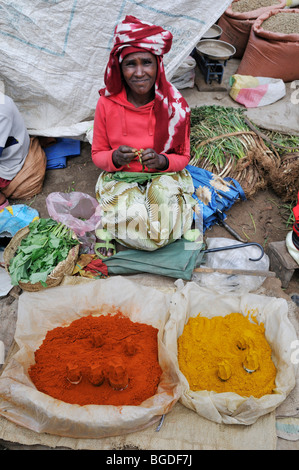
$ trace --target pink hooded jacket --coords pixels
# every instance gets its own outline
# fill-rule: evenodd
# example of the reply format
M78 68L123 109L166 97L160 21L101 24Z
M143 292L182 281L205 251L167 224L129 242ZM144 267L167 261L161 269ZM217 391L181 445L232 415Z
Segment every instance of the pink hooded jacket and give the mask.
M115 95L105 97L101 96L98 101L95 113L93 138L92 147L92 159L95 165L105 171L110 172L121 171L142 172L142 166L137 158L131 162L129 166L115 167L112 161L112 153L121 145L127 145L138 150L149 148L154 148L154 133L156 121L153 109L154 101L137 108L127 100L125 88L123 88L121 92ZM163 154L168 158L169 165L165 172L174 172L181 171L188 163L190 159L190 144L188 126L186 126L186 134L184 144ZM154 172L155 170L144 169L148 172Z

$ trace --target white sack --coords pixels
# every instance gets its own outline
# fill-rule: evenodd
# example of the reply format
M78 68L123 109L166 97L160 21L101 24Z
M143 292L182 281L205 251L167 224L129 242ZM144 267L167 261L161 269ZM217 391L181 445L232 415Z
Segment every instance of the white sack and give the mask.
M100 438L138 431L160 420L161 416L170 411L179 398L181 391L177 374L162 341L164 326L169 314L169 295L152 288L140 285L121 277L115 277L71 286L61 286L35 293L23 292L19 299L19 308L15 339L20 349L8 362L0 378L0 414L15 423L40 433L46 433L77 438ZM64 326L81 317L101 308L102 314L114 313L119 309L133 321L149 324L158 329L159 362L163 371L160 383L156 394L138 406L87 405L81 406L63 402L36 390L27 372L29 366L34 363L34 352L41 344L47 332L58 326Z
M180 65L172 77L171 82L177 89L192 88L194 87L195 79L195 75L196 61L192 56L188 56Z
M85 139L85 135L92 124L99 90L103 85L104 72L112 44L113 34L116 23L129 15L157 24L171 31L174 36L172 50L164 57L167 77L170 80L174 72L183 60L192 50L202 36L222 14L231 2L227 0L217 0L213 2L186 0L174 0L162 2L158 0L113 0L104 0L100 2L93 0L38 0L11 2L0 0L0 31L1 35L0 50L1 78L5 93L13 98L22 114L30 134L57 137L74 137Z
M225 295L216 293L211 290L197 286L194 282L187 283L184 288L181 281L176 281L176 285L180 287L173 297L170 318L165 327L164 342L168 351L172 355L183 389L182 395L180 400L183 405L193 410L201 416L217 423L251 425L260 417L276 409L285 399L295 385L295 367L292 363L292 356L296 339L296 332L288 317L288 306L285 299L268 297L254 294L247 294L239 295L229 294ZM239 312L245 315L253 309L257 309L257 320L265 324L265 336L272 349L272 360L277 368L276 385L275 393L258 398L252 397L243 397L235 393L217 393L209 391L191 391L187 380L184 375L180 372L177 357L177 339L182 333L190 317L195 317L200 314L209 318L218 315L224 316L233 312Z

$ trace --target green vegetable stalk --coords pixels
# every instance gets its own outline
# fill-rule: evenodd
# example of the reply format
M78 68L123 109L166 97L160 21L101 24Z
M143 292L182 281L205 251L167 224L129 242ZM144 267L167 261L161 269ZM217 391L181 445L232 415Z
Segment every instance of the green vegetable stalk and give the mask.
M39 282L45 287L47 286L46 281L48 276L59 263L66 259L71 248L79 243L78 239L73 238L73 231L63 224L50 219L45 219L41 218L29 224L29 233L21 242L17 250L15 255L10 262L9 269L12 285L18 285L20 281L25 283L29 282L33 284Z

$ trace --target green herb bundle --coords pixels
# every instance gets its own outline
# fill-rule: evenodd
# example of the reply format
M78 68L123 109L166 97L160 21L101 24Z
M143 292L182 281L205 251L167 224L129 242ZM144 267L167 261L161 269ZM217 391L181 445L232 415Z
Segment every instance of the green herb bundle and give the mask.
M64 225L53 220L40 218L28 225L29 231L28 235L22 239L14 256L10 262L9 269L12 285L17 285L21 282L29 282L33 284L40 282L45 287L47 286L46 281L48 276L59 263L67 258L69 252L72 247L80 242L73 237L73 231Z
M237 108L233 108L217 106L201 106L203 107L193 109L191 116L191 134L190 139L192 160L190 162L191 165L197 166L197 165L210 171L216 171L219 176L225 176L234 168L237 161L246 156L251 148L255 144L253 135L250 129L244 121L243 116L243 111Z
M250 151L254 149L259 148L262 142L270 149L276 148L280 153L287 152L298 152L299 146L299 136L283 134L273 131L261 130L256 126L253 127L245 115L245 110L238 108L227 107L212 105L214 106L203 106L191 109L191 133L190 137L191 153L191 157L190 164L196 166L215 172L220 176L231 176L231 172L235 169L237 162L242 159L247 157ZM265 147L263 151L268 151Z
M274 131L261 130L247 118L244 109L212 105L214 106L203 106L191 109L191 131L190 136L191 158L189 164L211 172L223 178L228 177L237 180L242 187L247 198L251 197L260 189L264 189L268 184L285 201L292 201L298 189L299 136L295 135L281 134Z

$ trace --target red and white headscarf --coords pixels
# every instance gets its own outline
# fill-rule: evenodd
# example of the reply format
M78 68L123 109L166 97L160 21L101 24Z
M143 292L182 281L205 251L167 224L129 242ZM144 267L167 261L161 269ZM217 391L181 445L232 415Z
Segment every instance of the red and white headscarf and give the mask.
M114 34L114 42L104 76L105 87L99 91L100 95L108 96L119 93L123 87L120 64L125 55L134 52L147 50L156 56L158 65L157 76L155 84L155 96L154 111L156 118L155 141L155 149L157 153L166 152L179 146L184 143L186 135L186 125L190 133L190 110L188 104L176 88L166 79L163 61L163 55L170 50L172 43L172 34L161 27L143 21L143 22L133 16L127 16L124 20L116 26Z

